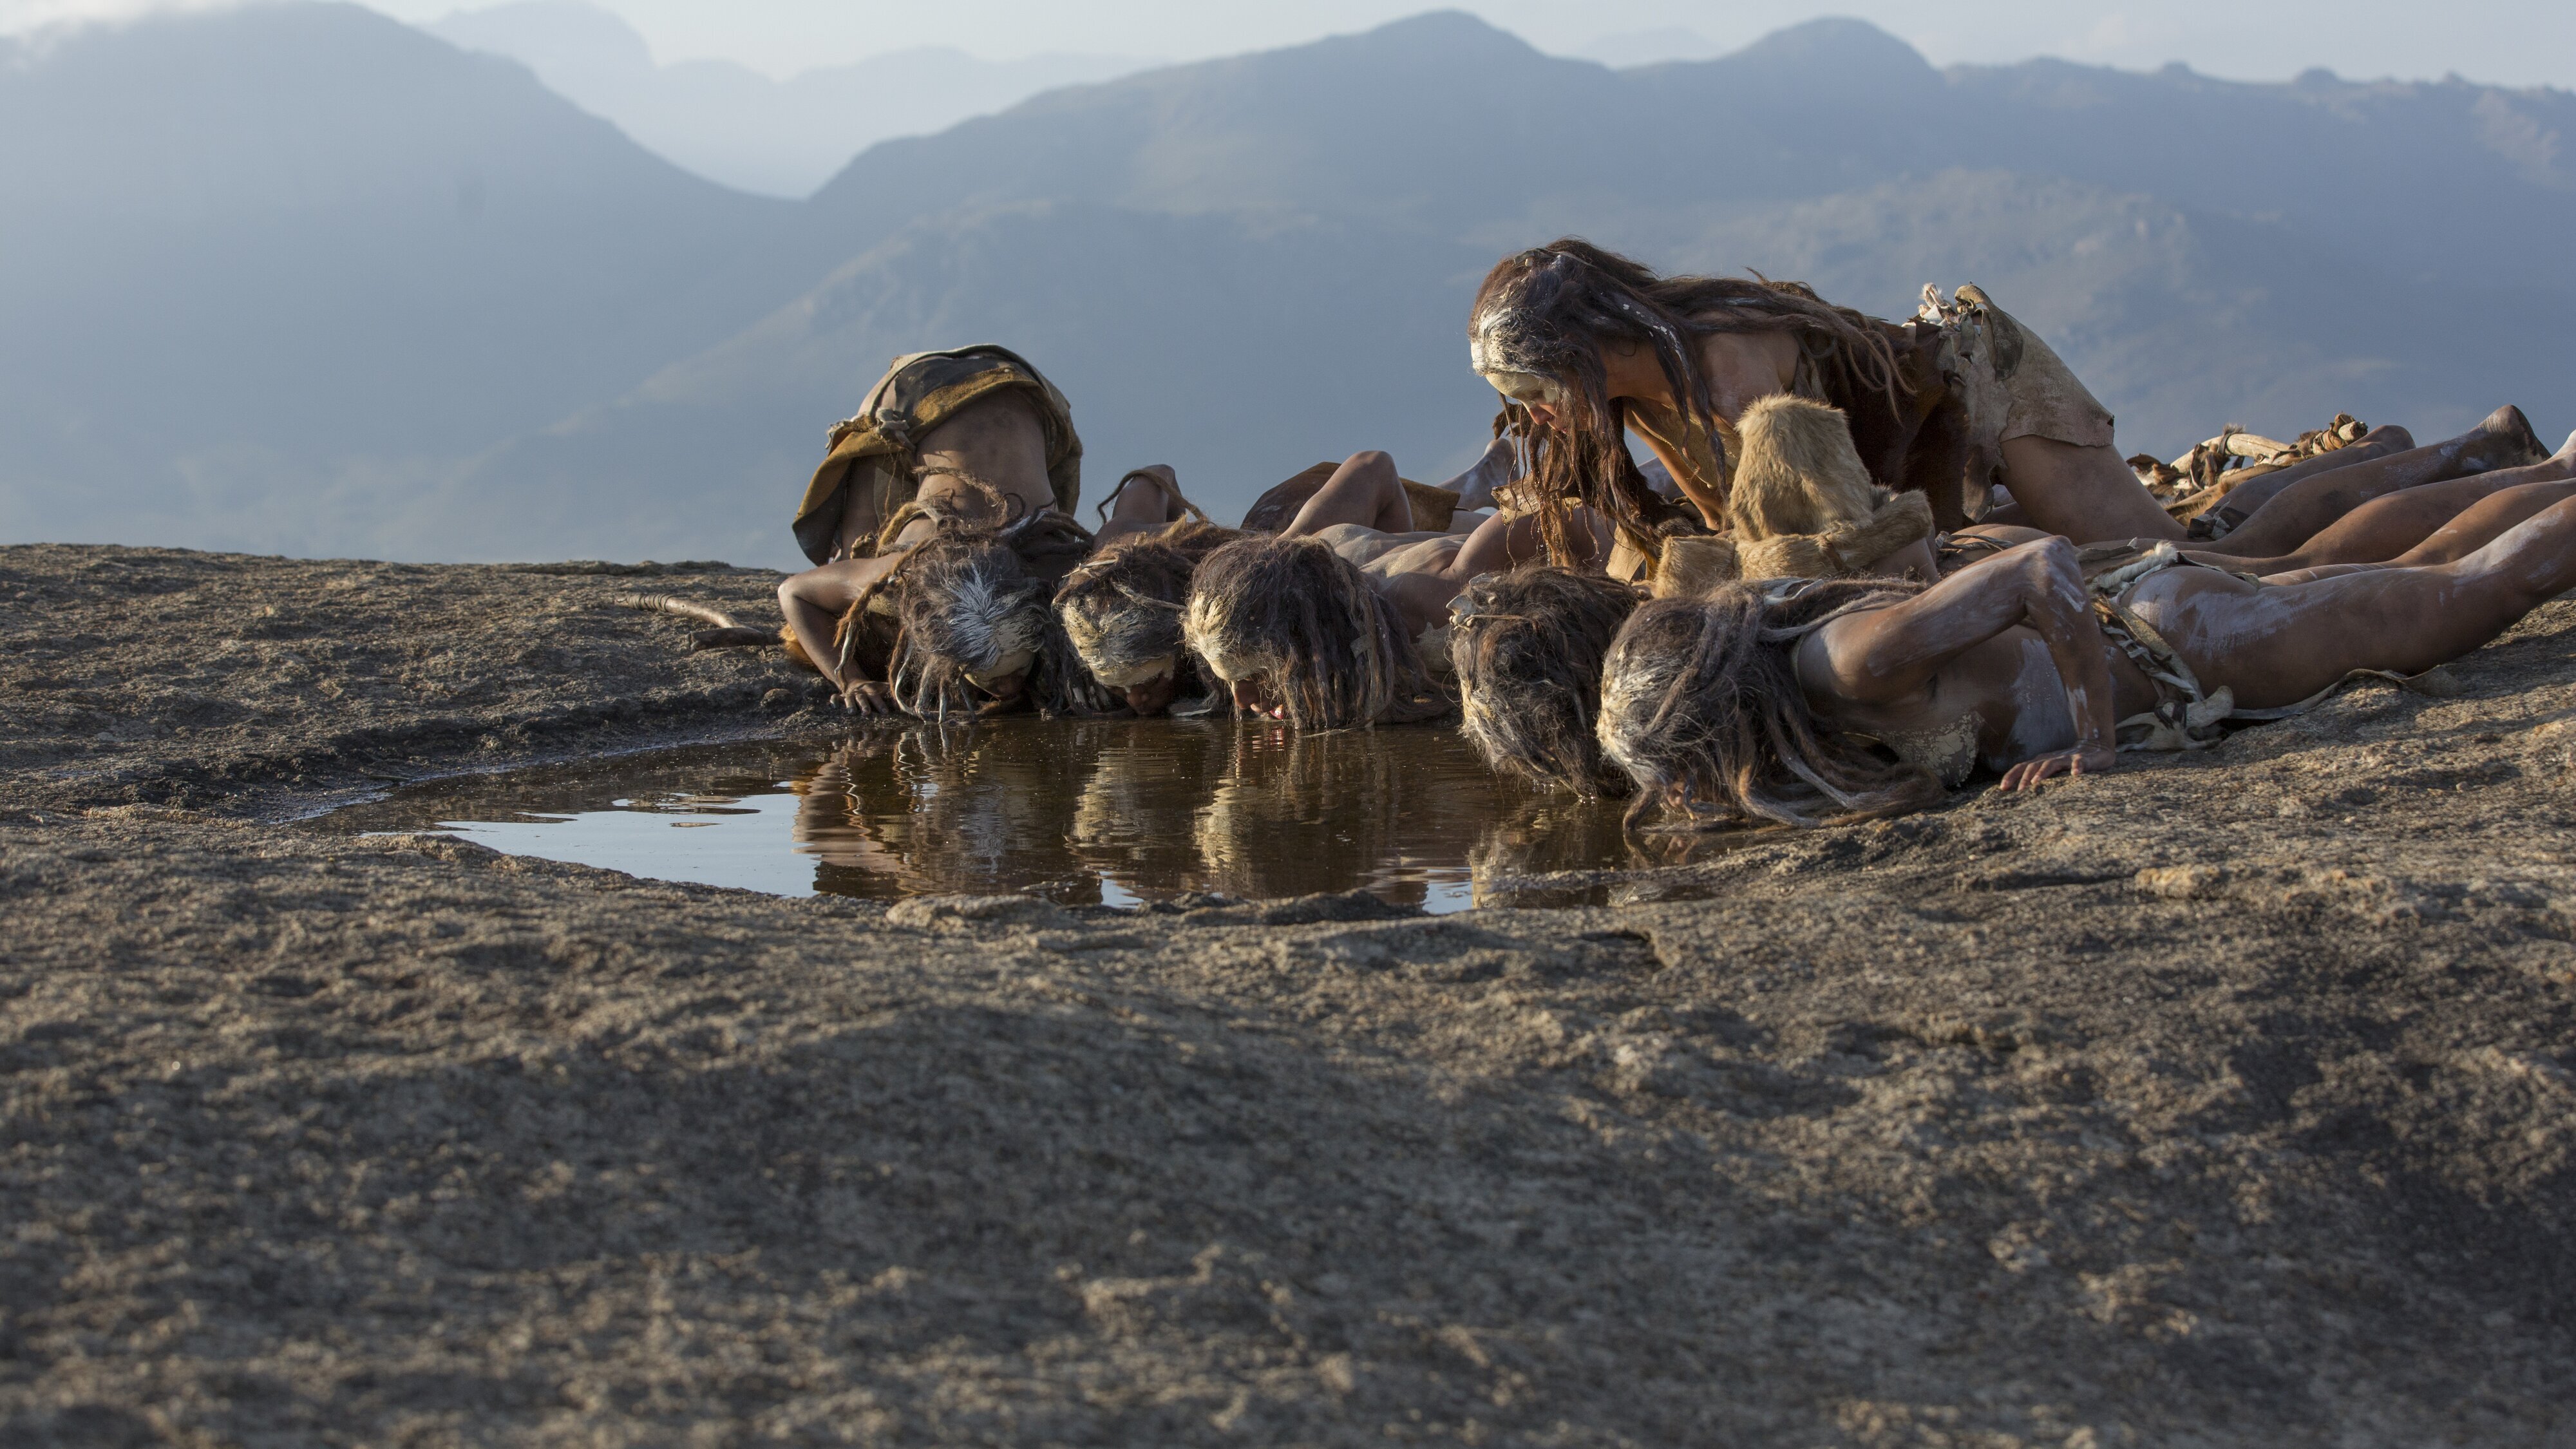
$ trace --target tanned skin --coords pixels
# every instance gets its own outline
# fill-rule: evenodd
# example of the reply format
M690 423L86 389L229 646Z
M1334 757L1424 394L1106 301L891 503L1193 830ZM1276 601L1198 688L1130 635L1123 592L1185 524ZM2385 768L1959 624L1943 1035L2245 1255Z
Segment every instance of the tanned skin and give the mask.
M974 404L921 436L916 449L925 474L919 496L923 503L956 516L978 518L991 510L987 496L957 473L992 484L1015 511L1052 508L1055 494L1047 474L1044 430L1032 405L1011 388ZM930 536L935 527L929 519L914 520L886 549L870 557L856 552L872 544L884 524L874 502L850 489L830 562L786 578L777 590L782 614L807 656L820 669L846 707L863 716L885 716L896 712L891 696L882 681L841 677L834 637L838 620L868 587L884 577L911 546ZM997 697L1015 695L1022 681L1005 681Z
M2576 433L2557 453L2538 464L2492 471L2382 494L2358 506L2291 553L2268 556L2231 555L2215 547L2197 546L2181 550L2186 556L2278 583L2300 582L2366 567L2404 567L2455 562L2556 502L2576 495ZM2006 525L1983 525L1960 532L2011 545L2046 537L2035 530ZM1902 551L1869 570L1877 575L1903 576L1912 554ZM1929 569L1915 576L1936 577Z
M1369 571L1413 638L1446 622L1449 603L1470 579L1541 557L1544 551L1537 517L1496 515L1480 521L1469 532L1440 534L1407 544L1382 557ZM1392 534L1417 534L1411 504L1390 454L1372 449L1351 455L1301 507L1281 535L1306 536L1335 525L1354 524ZM1278 718L1281 712L1258 676L1231 682L1235 704L1257 714ZM1583 561L1607 556L1611 541L1607 524L1586 510L1577 515L1588 527L1593 548Z
M2005 790L2032 788L2052 776L2102 772L2115 766L2114 721L2153 707L2153 684L2098 631L2070 543L2050 537L2012 549L1901 602L1839 618L1800 641L1794 663L1810 706L1827 725L1874 736L1937 733L1975 713L1980 758L2002 771ZM2279 707L2310 697L2358 668L2414 673L2460 656L2497 636L2535 606L2576 585L2576 498L2561 498L2453 562L2410 567L2364 567L2300 583L2260 583L2210 569L2172 569L2152 575L2128 591L2126 602L2176 650L2208 690L2231 689L2240 708Z
M2521 463L2529 457L2530 431L2518 410L2504 407L2462 438L2333 470L2331 486L2317 487L2325 478L2306 478L2286 488L2212 551L2239 556L2282 553L2297 546L2359 504L2402 488ZM2186 530L2145 490L2114 446L2078 446L2028 435L2003 442L2001 480L2028 525L2081 543L2116 539L2183 540ZM1721 418L1731 427L1754 400L1791 390L1800 353L1796 339L1785 330L1714 334L1701 341L1699 360ZM1608 397L1676 407L1670 386L1652 350L1634 341L1613 340L1602 351ZM1713 531L1725 528L1724 502L1694 476L1684 460L1653 444L1658 456ZM1518 398L1544 427L1563 421L1559 407L1543 398Z
M2130 537L2181 538L2184 530L2147 493L2117 451L2110 446L2082 447L2024 436L2003 443L2003 483L2034 526L2082 541ZM1713 334L1701 340L1699 361L1720 417L1731 427L1754 400L1792 389L1800 351L1796 338L1785 330ZM1620 339L1602 349L1608 397L1676 407L1670 386L1650 347ZM1658 444L1655 452L1713 531L1725 528L1724 502L1694 477L1685 459L1669 455ZM1543 427L1562 422L1559 408L1543 399L1519 398Z
M955 517L982 518L991 511L991 498L968 478L994 486L1014 518L1054 506L1054 492L1047 470L1045 433L1034 406L1011 388L976 403L922 435L916 450L925 475L918 498L927 506ZM782 613L809 659L815 662L847 708L863 716L890 716L896 709L882 681L840 675L834 638L838 620L867 588L890 572L905 552L935 531L930 519L914 520L885 550L873 556L856 556L883 528L874 500L852 490L835 541L833 561L782 580L778 593ZM1177 486L1166 488L1169 469L1148 469L1119 496L1101 540L1155 526L1179 515ZM1026 682L1016 676L995 682L985 691L1000 700L1016 697Z
M2536 464L2483 469L2433 482L2405 482L2410 475L2477 457L2475 445L2497 436L2487 423L2458 439L2305 480L2285 491L2220 543L2187 550L2230 561L2230 566L2266 575L2333 564L2393 561L2409 564L2454 561L2466 551L2426 555L2419 550L2436 536L2450 535L2456 549L2459 528L2486 529L2478 544L2543 507L2524 491L2533 485L2563 483L2576 478L2576 434L2555 454ZM2266 547L2285 536L2289 528L2275 526L2274 507L2284 505L2307 511L2348 509L2310 536L2281 551ZM2489 506L2506 493L2517 496L2514 505ZM2525 511L2500 524L2509 506Z

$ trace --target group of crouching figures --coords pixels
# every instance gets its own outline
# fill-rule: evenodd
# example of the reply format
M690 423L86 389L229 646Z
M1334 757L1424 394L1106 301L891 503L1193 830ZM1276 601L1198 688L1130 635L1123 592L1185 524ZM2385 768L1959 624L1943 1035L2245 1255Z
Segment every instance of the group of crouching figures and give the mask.
M787 647L859 714L1239 712L1307 731L1455 719L1496 770L1584 794L1633 794L1631 821L1648 826L1814 825L1921 809L1986 769L2008 790L2113 767L2120 750L2202 748L2236 722L2295 713L2361 673L2407 678L2479 646L2576 581L2576 439L2552 455L2514 407L2433 446L2349 420L2289 444L2222 435L2176 467L2120 456L2110 416L2043 341L1970 286L1896 323L1830 305L1799 283L1666 275L1575 239L1506 257L1484 280L1470 317L1471 364L1503 398L1488 452L1444 487L1406 481L1381 451L1310 469L1270 490L1234 528L1208 520L1165 466L1130 471L1099 507L1096 533L1076 521L1081 450L1065 400L1026 359L992 346L900 358L832 439L794 525L814 567L781 585Z

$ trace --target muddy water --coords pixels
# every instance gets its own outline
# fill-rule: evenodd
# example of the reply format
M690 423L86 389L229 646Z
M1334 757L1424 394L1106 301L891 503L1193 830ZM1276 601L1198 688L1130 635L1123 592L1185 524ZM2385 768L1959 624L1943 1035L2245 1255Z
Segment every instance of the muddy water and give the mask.
M1206 892L1246 900L1357 890L1438 912L1485 903L1553 903L1559 892L1531 887L1530 875L1630 866L1615 804L1589 804L1496 779L1452 730L1423 727L1303 736L1255 721L1015 721L863 732L839 743L719 745L418 786L326 818L335 829L445 831L498 849L661 877L795 894L820 892L878 899L1036 889L1069 904L1129 904Z

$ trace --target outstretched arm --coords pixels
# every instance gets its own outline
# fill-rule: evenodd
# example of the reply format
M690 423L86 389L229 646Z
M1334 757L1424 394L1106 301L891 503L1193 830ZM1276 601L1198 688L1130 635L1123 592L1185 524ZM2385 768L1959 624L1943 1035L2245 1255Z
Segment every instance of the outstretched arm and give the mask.
M1918 697L1940 672L1968 651L2016 627L2028 627L2042 639L2055 665L2078 736L2075 748L2014 764L2003 777L2006 790L2030 787L2055 774L2107 771L2116 761L2114 700L2107 655L2071 543L2054 537L2007 550L1896 606L1856 613L1827 625L1801 654L1802 676L1859 706L1893 706Z
M861 715L880 715L892 712L891 699L880 682L857 677L855 669L846 677L840 669L835 639L838 620L865 588L891 569L897 555L854 559L843 559L783 579L777 591L782 614L807 656L832 686L844 705Z

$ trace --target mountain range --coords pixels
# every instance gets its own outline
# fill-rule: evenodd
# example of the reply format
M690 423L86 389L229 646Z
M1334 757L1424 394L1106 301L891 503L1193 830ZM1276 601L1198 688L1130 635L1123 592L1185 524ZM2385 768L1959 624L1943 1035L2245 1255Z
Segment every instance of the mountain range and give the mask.
M2170 455L2232 420L2278 435L2346 411L2440 435L2514 400L2545 430L2576 426L2576 368L2558 342L2576 316L2561 240L2576 221L2576 96L2465 83L2219 82L2176 67L2145 75L2046 61L1941 70L1862 22L1814 21L1715 60L1616 69L1547 55L1467 15L1435 12L1357 36L1061 88L937 132L870 145L803 202L730 191L662 160L516 65L345 5L294 4L157 18L0 50L0 424L0 539L82 538L416 558L703 557L791 564L786 518L824 437L895 353L970 340L1003 340L1030 355L1072 397L1096 496L1127 466L1165 460L1218 516L1315 459L1384 446L1415 476L1439 476L1480 447L1493 403L1464 365L1465 307L1481 272L1505 251L1575 231L1667 267L1801 277L1845 304L1902 316L1923 284L1975 281L2050 339L2118 415L2123 446Z
M618 15L578 0L517 0L507 4L454 13L423 28L463 48L508 57L527 65L548 88L619 127L644 147L699 175L757 194L806 197L867 146L890 136L929 133L1062 85L1103 80L1142 68L1147 62L1118 56L1048 54L991 62L948 47L915 47L816 68L779 81L730 60L692 60L659 65L643 36Z

